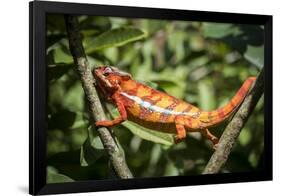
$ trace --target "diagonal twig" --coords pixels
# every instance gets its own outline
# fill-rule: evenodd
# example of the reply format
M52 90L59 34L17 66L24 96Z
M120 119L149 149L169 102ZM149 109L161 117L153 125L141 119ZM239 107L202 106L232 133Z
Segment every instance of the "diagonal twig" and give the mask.
M264 70L262 69L260 73L257 78L257 79L249 93L246 97L241 105L231 120L226 127L223 133L217 146L216 150L211 157L202 174L211 174L218 173L223 165L225 164L238 136L242 129L255 107L258 102L264 91Z

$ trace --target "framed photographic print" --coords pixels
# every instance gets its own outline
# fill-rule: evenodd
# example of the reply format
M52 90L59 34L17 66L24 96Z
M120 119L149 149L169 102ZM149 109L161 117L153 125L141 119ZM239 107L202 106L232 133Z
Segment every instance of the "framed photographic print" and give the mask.
M149 8L37 1L32 1L30 5L30 180L30 194L47 194L163 187L272 180L272 16Z

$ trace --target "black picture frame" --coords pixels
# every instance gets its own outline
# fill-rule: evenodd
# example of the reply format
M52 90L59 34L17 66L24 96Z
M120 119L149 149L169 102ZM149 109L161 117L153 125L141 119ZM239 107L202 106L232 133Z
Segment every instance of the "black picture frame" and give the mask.
M46 194L69 193L112 190L134 189L145 188L164 187L226 183L258 181L272 180L272 23L273 17L269 15L237 14L231 13L181 10L116 6L54 2L34 1L29 4L30 39L30 47L29 51L30 55L29 80L30 87L29 102L29 124L30 128L29 137L30 153L29 176L29 194ZM139 178L123 180L113 180L85 181L51 184L46 184L46 132L47 128L46 111L46 97L47 93L45 51L46 45L45 41L46 23L46 14L48 13L83 15L91 15L110 16L159 19L180 20L190 20L214 22L249 24L264 25L265 51L264 57L265 73L265 94L264 92L265 106L264 113L265 115L264 160L264 166L262 170L257 172L227 173L190 176L165 177L157 178Z

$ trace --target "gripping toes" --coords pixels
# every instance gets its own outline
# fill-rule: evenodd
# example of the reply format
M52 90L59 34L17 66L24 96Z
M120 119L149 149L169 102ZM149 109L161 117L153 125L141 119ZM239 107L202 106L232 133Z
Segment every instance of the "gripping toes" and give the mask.
M217 137L212 134L208 129L204 129L200 131L202 132L201 133L206 137L208 138L206 139L208 139L212 142L215 147L218 142L219 141Z
M103 121L99 121L95 122L95 125L99 127L102 126L107 127L112 126L115 124L111 121L105 121L107 120Z

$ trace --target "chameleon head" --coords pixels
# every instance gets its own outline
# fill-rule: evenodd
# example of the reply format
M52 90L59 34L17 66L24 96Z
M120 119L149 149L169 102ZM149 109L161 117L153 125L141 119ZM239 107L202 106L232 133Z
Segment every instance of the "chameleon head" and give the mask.
M131 79L131 75L116 68L112 66L104 66L96 68L93 70L93 74L96 80L97 86L105 93L112 93L117 90L118 90L119 86L122 81Z

